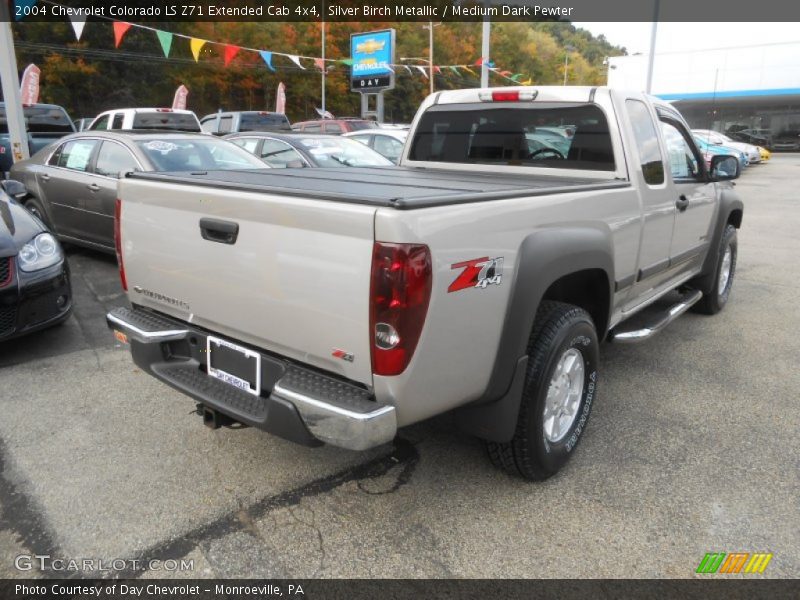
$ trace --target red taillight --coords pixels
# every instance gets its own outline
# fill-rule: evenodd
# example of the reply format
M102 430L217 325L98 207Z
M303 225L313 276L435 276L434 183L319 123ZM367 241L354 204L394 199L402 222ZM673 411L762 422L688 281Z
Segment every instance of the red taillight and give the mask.
M173 109L169 108L158 108L157 107L156 112L173 112Z
M398 244L375 242L373 252L370 297L370 323L372 370L375 375L390 376L401 374L408 365L415 351L424 323L431 293L432 271L430 252L426 245Z
M492 100L501 102L505 101L507 102L518 101L520 100L519 91L492 91Z
M122 203L120 199L116 199L115 203L114 224L114 236L116 253L119 269L120 279L123 290L127 292L127 283L123 260L122 251L121 226L121 217Z

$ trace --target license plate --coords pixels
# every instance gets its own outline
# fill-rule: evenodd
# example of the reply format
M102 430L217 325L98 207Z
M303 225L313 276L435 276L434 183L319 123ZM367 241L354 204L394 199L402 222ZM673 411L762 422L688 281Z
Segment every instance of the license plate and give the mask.
M208 375L256 396L260 395L261 389L261 357L259 353L213 336L207 336L207 371Z

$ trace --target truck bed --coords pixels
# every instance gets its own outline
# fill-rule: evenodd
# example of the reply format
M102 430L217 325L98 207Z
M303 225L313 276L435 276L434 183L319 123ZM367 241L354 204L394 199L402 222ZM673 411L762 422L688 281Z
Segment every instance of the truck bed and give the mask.
M371 167L367 168L323 168L243 170L155 173L133 172L126 176L130 178L205 186L221 189L277 193L284 195L402 209L411 209L528 196L629 187L628 181L599 181L595 179L543 176L530 174L499 177L495 174L402 167Z

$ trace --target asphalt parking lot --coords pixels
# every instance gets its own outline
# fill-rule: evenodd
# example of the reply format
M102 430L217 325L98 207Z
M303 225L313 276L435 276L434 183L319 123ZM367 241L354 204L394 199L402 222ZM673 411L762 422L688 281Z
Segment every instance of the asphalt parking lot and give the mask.
M770 164L751 166L736 185L745 202L744 226L739 233L739 260L731 302L716 318L687 314L650 342L632 346L603 345L601 389L583 443L567 468L546 483L530 484L493 470L479 441L459 432L448 415L402 430L393 445L361 454L333 448L306 449L252 430L209 430L192 414L194 402L141 373L105 327L104 312L124 303L113 257L71 249L75 312L63 326L0 345L0 578L42 575L15 569L14 558L23 553L68 558L190 560L194 569L177 575L191 577L676 577L691 577L706 552L770 552L774 555L764 577L797 577L800 572L800 457L798 450L800 377L797 297L800 293L800 202L797 191L800 155L774 155ZM153 569L145 577L174 575Z

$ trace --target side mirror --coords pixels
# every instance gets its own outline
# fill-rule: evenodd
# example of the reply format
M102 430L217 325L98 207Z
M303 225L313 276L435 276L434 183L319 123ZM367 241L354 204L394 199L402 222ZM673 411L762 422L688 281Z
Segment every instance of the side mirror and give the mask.
M710 169L710 177L712 181L724 181L739 178L741 167L737 158L727 155L717 155L712 157Z
M3 180L0 185L6 194L18 200L24 198L27 194L27 189L21 182L14 180Z

